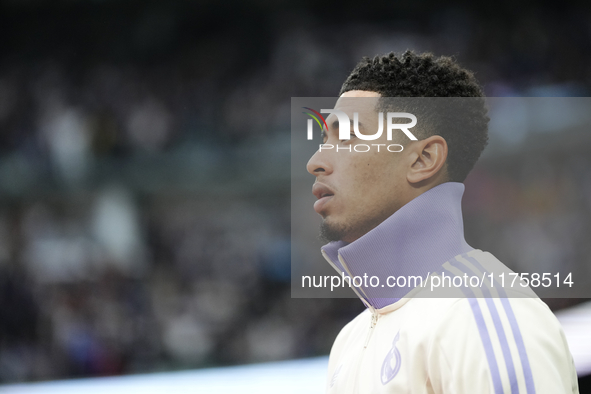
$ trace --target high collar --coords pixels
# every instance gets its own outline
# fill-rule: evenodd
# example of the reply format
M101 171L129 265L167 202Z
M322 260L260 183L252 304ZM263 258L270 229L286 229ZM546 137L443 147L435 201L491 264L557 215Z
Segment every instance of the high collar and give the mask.
M425 281L429 274L441 271L441 265L451 258L474 249L466 243L464 238L461 200L464 190L463 183L449 182L438 185L412 200L366 234L351 243L340 241L330 243L322 247L323 254L331 261L336 268L348 275L362 277L367 274L367 286L356 287L359 295L370 305L377 309L383 308L397 302L412 290L415 286L391 287L386 285L388 276L399 277L421 276ZM379 285L375 287L370 286L370 279L373 275L379 277ZM345 265L341 264L339 255Z

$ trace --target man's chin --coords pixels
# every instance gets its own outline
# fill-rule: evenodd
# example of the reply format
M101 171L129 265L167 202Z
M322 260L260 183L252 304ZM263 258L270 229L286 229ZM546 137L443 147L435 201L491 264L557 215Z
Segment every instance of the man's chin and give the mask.
M344 241L348 243L353 242L380 224L384 219L381 217L375 217L361 221L336 222L329 216L322 220L320 227L320 232L319 237L323 242Z
M323 219L320 225L320 232L319 237L322 241L326 243L335 241L339 241L347 238L347 234L348 232L346 226L341 225L333 223L328 219Z

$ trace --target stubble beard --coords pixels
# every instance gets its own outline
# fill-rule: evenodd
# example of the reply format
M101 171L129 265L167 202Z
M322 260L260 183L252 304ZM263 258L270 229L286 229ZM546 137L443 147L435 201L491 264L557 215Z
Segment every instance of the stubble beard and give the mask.
M344 241L350 243L364 235L380 224L394 212L380 212L379 214L371 217L358 218L352 219L344 223L332 223L324 217L320 225L320 232L319 237L322 242L327 243L335 241Z
M338 226L329 224L326 219L323 219L320 225L320 232L319 237L322 242L327 243L335 241L339 241L343 239L345 235L349 232L348 229L344 228L346 226Z

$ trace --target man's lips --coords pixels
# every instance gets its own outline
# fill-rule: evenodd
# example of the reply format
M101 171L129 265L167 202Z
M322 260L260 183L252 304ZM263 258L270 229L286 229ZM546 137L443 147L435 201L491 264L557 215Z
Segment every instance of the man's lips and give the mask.
M313 184L312 192L318 199L314 205L314 209L318 214L322 211L325 204L334 196L334 192L327 186L321 183L317 182Z

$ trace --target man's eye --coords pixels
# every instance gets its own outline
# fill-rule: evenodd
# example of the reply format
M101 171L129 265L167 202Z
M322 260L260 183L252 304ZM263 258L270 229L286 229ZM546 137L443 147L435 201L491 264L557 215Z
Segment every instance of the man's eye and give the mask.
M350 140L351 139L356 138L356 135L352 132L351 134L350 132L349 139L345 139L347 140L344 139L340 141L342 142L345 142Z

